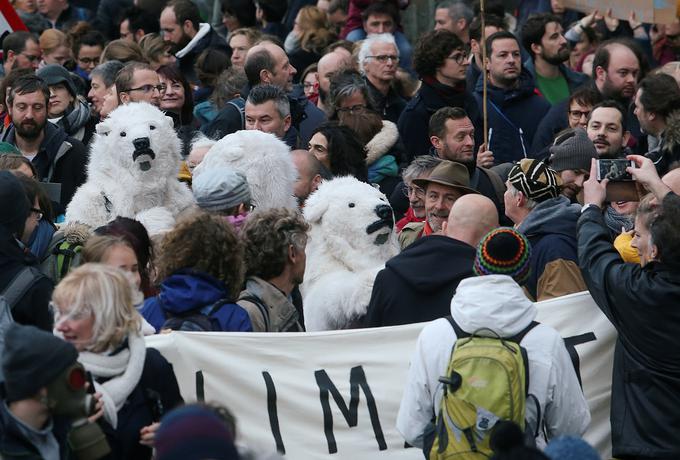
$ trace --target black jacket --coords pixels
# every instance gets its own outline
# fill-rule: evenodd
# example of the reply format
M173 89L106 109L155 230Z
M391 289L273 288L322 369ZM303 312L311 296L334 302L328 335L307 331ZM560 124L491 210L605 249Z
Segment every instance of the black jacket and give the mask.
M118 427L115 431L108 423L100 419L100 425L105 433L113 454L112 459L151 459L152 449L139 444L141 428L158 421L161 416L183 403L172 366L156 349L147 348L143 372L138 384L129 396L123 407L118 413Z
M32 325L49 332L52 332L53 318L49 308L49 304L53 288L53 282L46 277L38 278L25 295L18 301L13 310L13 315L16 322L25 325ZM0 238L0 293L4 290L19 272L23 268L30 265L39 268L37 260L29 253L25 255L15 238L8 234L2 234Z
M383 95L366 77L364 79L369 89L369 93L373 103L375 104L375 108L384 120L387 120L397 124L400 116L406 106L406 102L402 97L398 95L394 88L390 87L387 96Z
M476 250L466 243L444 236L432 235L417 240L402 252L388 261L385 268L379 272L375 280L365 322L368 327L399 325L430 321L450 315L450 302L460 281L473 275L472 269Z
M10 414L5 404L5 401L0 401L0 458L7 460L21 459L22 460L39 460L43 459L39 452L31 442L26 438L17 425L17 423ZM60 446L60 458L64 460L71 458L66 440L68 432L70 428L70 423L66 419L57 417L52 419L52 432Z
M231 56L231 51L227 44L225 39L218 34L211 26L210 29L205 36L200 39L188 52L177 58L177 62L179 69L184 76L191 84L198 85L200 84L194 68L195 63L199 55L208 48L217 50L222 52L228 56ZM205 25L201 23L201 28Z
M680 297L680 273L677 268L653 261L642 268L639 264L625 263L611 243L610 236L601 213L597 208L591 207L583 212L578 223L578 247L580 267L592 297L617 330L618 334L615 351L611 395L611 420L613 456L623 458L680 458L680 438L677 431L680 426L680 334L680 310L678 301ZM680 200L678 196L670 194L664 200Z
M55 214L62 214L75 193L78 187L86 181L86 167L88 160L88 156L85 146L79 141L68 136L64 130L48 121L45 126L45 136L38 153L32 161L38 172L39 179L44 182L61 183L61 191L60 202ZM15 130L13 125L3 134L2 141L15 145Z

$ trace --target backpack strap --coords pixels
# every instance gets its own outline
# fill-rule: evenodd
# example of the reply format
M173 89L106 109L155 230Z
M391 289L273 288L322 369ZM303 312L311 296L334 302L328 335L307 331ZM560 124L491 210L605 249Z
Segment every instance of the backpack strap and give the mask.
M28 266L21 269L10 282L6 287L2 293L2 295L9 305L12 311L18 302L28 291L33 285L42 275L37 273L32 267Z
M540 324L540 323L536 321L532 321L529 325L517 334L514 336L510 337L505 340L507 340L520 344L520 343L526 335L527 334L534 328Z
M233 99L227 102L227 103L235 107L239 112L241 119L241 129L245 129L245 100L241 97L237 97Z
M240 296L238 300L239 301L243 300L252 303L256 305L260 312L265 322L266 331L270 331L271 329L268 307L264 304L260 298L249 293Z
M457 338L464 338L469 337L472 335L462 330L458 324L453 319L451 315L445 317L455 331Z

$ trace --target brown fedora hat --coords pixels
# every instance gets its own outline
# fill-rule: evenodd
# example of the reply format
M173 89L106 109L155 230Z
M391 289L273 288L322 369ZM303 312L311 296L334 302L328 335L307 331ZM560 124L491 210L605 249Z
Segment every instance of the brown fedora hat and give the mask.
M434 183L454 188L465 194L473 193L478 194L479 192L469 186L469 173L467 167L460 163L444 160L432 170L429 178L417 179L413 180L412 182L425 190L429 183Z

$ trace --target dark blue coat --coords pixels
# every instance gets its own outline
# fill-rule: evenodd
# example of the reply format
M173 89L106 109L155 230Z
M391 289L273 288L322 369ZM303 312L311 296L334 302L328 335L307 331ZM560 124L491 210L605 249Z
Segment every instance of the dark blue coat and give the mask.
M564 76L571 94L576 89L585 84L590 80L588 76L582 73L577 72L569 68L565 64L560 64L559 69L563 76ZM524 68L531 73L532 76L535 80L535 68L533 59L529 58L523 64Z
M232 299L224 283L207 274L199 272L186 270L180 270L167 278L161 283L160 292L157 296L147 299L140 313L158 332L162 327L169 315L182 315L215 304L218 300ZM218 324L222 331L236 331L249 332L253 330L248 313L241 307L235 303L228 302L211 316Z
M487 90L488 98L487 104L488 126L493 131L488 149L493 152L496 164L516 161L523 158L528 157L537 126L543 117L550 108L550 104L536 92L532 75L524 68L519 79L519 84L515 89L505 90L489 85ZM483 79L479 78L475 91L475 95L481 115L482 110ZM476 125L478 135L483 135L482 130L483 123L480 115Z

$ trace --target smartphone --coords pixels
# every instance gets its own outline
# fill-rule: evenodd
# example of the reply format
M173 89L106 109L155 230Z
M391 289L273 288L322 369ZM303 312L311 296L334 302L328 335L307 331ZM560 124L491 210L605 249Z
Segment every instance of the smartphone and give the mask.
M599 159L597 162L597 180L600 181L607 179L610 181L622 182L623 181L634 181L633 177L626 170L627 167L634 167L634 162L626 159Z

